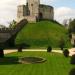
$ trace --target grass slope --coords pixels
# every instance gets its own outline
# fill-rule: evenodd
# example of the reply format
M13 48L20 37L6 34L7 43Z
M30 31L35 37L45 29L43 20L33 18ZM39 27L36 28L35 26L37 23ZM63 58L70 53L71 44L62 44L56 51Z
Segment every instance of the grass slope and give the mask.
M69 46L69 43L67 34L67 30L62 26L58 24L51 21L41 21L39 22L30 24L28 23L22 30L18 35L16 39L16 43L18 44L19 43L25 43L31 46L32 47L37 47L35 48L39 47L37 48L42 47L48 47L46 46L51 45L53 47L58 47L59 45L59 43L60 39L64 39L66 44L65 43L65 47Z
M21 53L15 53L7 54L6 57L15 58L19 57L32 56L33 57L34 56L38 57L36 56L41 57L42 57L46 59L47 61L43 63L37 64L18 64L14 63L16 64L12 63L5 63L7 62L3 63L0 63L0 75L69 75L70 70L74 68L75 68L75 66L70 64L70 58L65 58L62 54L54 53L40 52L23 52Z

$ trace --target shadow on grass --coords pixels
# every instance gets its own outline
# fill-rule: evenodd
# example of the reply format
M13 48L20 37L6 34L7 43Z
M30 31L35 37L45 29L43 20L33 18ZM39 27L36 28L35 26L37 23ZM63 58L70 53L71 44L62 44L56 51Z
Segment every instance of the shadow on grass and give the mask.
M8 57L0 58L0 65L8 65L19 64L18 59L18 57L11 56L13 57Z
M75 68L71 69L71 71L69 73L69 75L75 75Z

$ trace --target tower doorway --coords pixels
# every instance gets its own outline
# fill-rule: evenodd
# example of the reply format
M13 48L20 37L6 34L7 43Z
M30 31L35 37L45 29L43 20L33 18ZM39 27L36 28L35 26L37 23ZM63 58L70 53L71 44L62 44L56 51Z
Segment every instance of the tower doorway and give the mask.
M39 15L39 19L42 20L43 19L43 15L40 11Z

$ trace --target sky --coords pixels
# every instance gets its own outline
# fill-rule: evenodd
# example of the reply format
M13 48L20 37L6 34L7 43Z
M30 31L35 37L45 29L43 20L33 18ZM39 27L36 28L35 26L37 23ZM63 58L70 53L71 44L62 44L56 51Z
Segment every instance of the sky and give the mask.
M63 23L63 20L66 19L75 18L75 0L40 0L41 4L43 4L50 5L54 7L54 19L61 23ZM26 0L1 0L0 3L0 24L7 26L9 26L9 24L14 18L16 21L17 17L17 7L18 5L23 3L24 5L26 2Z

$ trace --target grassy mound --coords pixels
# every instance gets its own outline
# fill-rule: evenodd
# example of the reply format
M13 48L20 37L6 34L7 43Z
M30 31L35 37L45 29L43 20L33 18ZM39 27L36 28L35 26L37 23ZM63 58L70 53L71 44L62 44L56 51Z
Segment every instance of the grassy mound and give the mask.
M67 30L62 26L61 25L51 21L41 21L39 22L30 24L29 22L27 25L21 30L23 31L20 31L16 39L16 44L19 44L24 43L29 45L33 48L39 48L43 47L41 48L45 47L44 48L48 46L49 45L56 48L59 47L59 42L61 38L61 40L64 39L65 43L65 47L69 47L70 46L70 42L67 40L69 40L67 34Z

